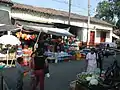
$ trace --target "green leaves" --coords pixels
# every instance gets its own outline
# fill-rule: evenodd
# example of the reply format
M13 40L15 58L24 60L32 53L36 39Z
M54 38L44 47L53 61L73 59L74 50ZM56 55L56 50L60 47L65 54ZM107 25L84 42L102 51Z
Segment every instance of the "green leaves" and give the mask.
M108 1L102 1L104 2L99 2L97 7L97 11L96 9L97 14L95 16L96 18L106 21L110 23L114 23L112 22L114 18L113 5L114 4Z
M109 22L107 23L116 24L117 28L120 29L120 0L106 0L108 1L103 1L98 3L97 10L96 9L97 14L95 16L96 18ZM114 19L117 17L118 19L118 21Z

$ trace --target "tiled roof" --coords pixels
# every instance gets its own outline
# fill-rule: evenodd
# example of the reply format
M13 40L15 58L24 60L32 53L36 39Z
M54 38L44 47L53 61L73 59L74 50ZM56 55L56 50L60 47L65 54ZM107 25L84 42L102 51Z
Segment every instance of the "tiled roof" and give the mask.
M50 14L58 16L67 17L68 17L68 14L70 13L63 11L57 10L49 8L37 7L29 5L22 4L16 3L15 2L12 8L15 9L20 9L29 10L37 12L41 12ZM78 15L78 14L71 13L71 18L73 19L77 19L82 21L86 21L87 23L87 18L88 20L87 16ZM94 18L91 17L91 22L94 23L101 24L105 25L112 26L112 25L104 21Z
M13 2L10 0L0 0L0 2L9 4L13 5Z

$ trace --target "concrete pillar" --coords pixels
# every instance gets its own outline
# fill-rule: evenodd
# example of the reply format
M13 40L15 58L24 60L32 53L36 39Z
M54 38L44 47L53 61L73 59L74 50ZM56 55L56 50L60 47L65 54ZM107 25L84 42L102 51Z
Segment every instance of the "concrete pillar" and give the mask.
M87 28L83 28L82 31L82 41L85 42L87 41Z

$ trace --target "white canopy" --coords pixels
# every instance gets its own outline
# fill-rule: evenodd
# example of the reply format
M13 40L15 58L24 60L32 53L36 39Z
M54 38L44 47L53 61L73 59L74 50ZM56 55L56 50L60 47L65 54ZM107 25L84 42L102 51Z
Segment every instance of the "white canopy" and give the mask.
M18 38L12 35L4 35L0 37L0 44L9 45L20 45L21 43Z
M43 27L35 26L30 26L26 25L22 27L29 28L30 28L36 31L46 32L45 33L56 35L59 36L75 36L69 32L68 31L64 29L54 28Z

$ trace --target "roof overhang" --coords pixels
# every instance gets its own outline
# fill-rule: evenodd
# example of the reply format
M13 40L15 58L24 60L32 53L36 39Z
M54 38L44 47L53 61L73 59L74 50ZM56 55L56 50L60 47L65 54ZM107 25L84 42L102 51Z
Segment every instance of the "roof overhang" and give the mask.
M112 37L117 38L115 39L120 39L120 37L116 35L113 33L112 32Z

